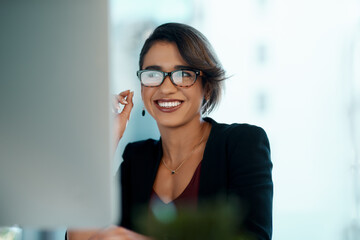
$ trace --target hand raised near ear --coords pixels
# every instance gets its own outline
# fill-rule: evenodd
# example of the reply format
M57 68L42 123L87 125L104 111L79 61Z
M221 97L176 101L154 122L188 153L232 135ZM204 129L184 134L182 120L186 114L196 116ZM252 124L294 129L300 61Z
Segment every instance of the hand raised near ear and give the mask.
M126 128L127 123L130 117L130 114L134 104L133 103L133 98L134 92L129 91L131 90L126 90L117 95L114 96L113 103L113 109L115 114L114 125L114 137L115 145L116 147L118 143L122 137ZM121 108L119 104L124 105L124 106L121 111Z

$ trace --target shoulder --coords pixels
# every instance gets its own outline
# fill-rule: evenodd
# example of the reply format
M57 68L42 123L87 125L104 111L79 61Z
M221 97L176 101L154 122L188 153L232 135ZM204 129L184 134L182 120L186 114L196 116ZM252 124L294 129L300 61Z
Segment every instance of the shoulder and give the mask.
M251 161L250 162L254 163L258 161L263 161L268 162L270 159L270 146L268 138L266 133L263 128L254 125L248 124L243 123L243 124L236 123L230 124L218 123L211 119L205 119L206 121L210 121L212 124L212 130L211 134L209 138L209 147L220 151L231 159L241 159L243 163Z
M130 178L132 176L146 175L148 170L154 168L158 163L159 157L162 153L161 146L161 142L153 139L148 139L146 140L128 143L122 155L123 160L121 164L121 173L124 178ZM143 166L140 168L136 167L134 168L131 166Z
M144 140L133 142L128 143L125 148L125 152L130 151L136 151L140 149L147 149L151 150L152 149L157 145L159 141L158 140L150 139L146 139L148 140Z
M231 124L219 123L210 118L206 118L205 120L211 123L213 128L212 130L213 134L213 138L216 140L222 141L226 140L226 142L235 142L247 144L255 143L259 141L262 141L268 144L268 138L266 133L264 129L258 126L253 125L245 123L233 123Z
M124 160L129 157L132 156L132 157L141 156L148 156L158 151L159 141L160 140L148 139L146 140L139 141L133 142L131 142L127 144L123 153L123 156Z

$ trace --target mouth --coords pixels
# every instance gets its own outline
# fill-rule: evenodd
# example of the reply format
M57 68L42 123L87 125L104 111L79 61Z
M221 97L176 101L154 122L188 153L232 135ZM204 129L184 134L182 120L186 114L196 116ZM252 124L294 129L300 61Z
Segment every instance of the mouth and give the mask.
M172 99L159 99L154 101L156 106L160 111L168 113L171 112L175 111L181 107L184 101Z

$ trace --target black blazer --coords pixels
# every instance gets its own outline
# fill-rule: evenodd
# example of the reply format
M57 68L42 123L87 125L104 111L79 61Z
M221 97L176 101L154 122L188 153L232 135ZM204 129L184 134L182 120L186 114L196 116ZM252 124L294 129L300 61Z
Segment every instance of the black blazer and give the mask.
M209 118L203 119L211 123L212 127L205 149L201 166L199 192L199 206L202 202L217 197L220 193L229 196L234 196L247 206L247 213L244 219L243 226L250 232L255 234L257 239L271 239L272 233L272 202L273 196L272 167L269 143L266 133L262 128L246 124L220 124ZM136 209L140 206L148 206L153 186L162 155L161 139L158 141L150 139L127 144L123 156L124 161L121 165L122 207L121 225L134 230L133 221L136 217Z

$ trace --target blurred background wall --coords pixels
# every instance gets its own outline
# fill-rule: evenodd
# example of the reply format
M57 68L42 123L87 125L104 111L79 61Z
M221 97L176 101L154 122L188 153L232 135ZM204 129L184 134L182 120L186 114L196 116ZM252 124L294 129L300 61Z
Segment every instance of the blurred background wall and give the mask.
M135 90L135 105L127 131L118 149L116 167L120 164L122 151L127 142L148 138L160 138L156 125L149 115L141 118L142 103L140 93L140 84L135 74L138 69L138 56L143 42L155 27L166 22L180 22L190 24L205 34L213 45L229 76L223 98L219 108L209 115L219 122L244 122L262 126L268 134L272 151L274 190L274 240L297 240L310 239L347 240L360 239L360 179L359 168L360 146L360 0L307 0L299 1L277 0L244 0L240 1L222 0L151 0L110 0L111 25L111 69L113 92L117 93L126 89Z

